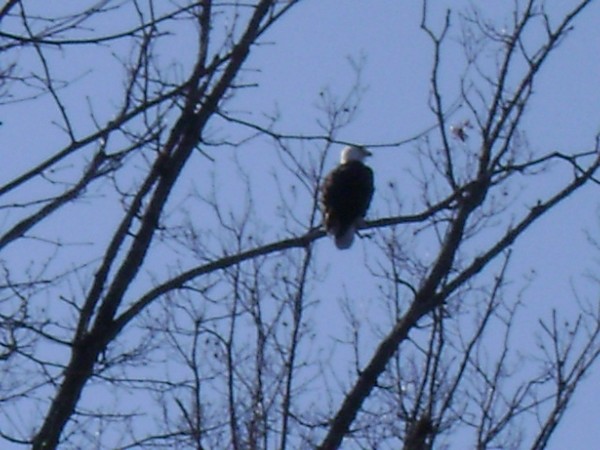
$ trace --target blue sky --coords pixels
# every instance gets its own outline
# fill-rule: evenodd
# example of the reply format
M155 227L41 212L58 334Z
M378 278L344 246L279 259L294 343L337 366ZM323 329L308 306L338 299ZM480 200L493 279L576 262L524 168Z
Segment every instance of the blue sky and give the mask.
M368 144L386 144L409 138L435 123L427 107L432 44L419 29L420 3L383 0L340 0L305 0L264 37L264 45L255 49L248 62L242 81L259 84L257 88L244 90L231 102L231 108L260 122L263 113L282 112L278 132L321 134L317 124L319 93L326 89L341 96L352 86L353 73L347 59L364 60L362 79L365 89L356 120L339 135L340 140ZM589 149L600 127L600 61L597 56L600 45L600 9L596 3L585 13L570 36L552 56L540 77L524 123L530 147L541 153L554 149L564 151ZM587 270L597 270L593 260L599 256L588 244L583 231L597 232L598 208L596 189L585 189L577 198L558 208L533 227L515 248L511 275L519 284L535 269L536 276L526 294L523 321L534 324L540 315L547 317L552 306L573 314L571 284L576 283L587 296L596 296L597 286L583 283L582 274ZM56 52L56 71L70 78L83 75L64 96L81 133L92 131L87 96L99 118L110 117L122 86L117 67L106 47L93 55L85 50L66 53ZM33 102L4 106L0 118L5 123L0 129L1 156L4 166L0 182L8 180L35 161L41 161L65 140L45 110L50 104L46 99L32 108ZM374 288L364 261L370 241L361 242L348 252L337 252L331 242L323 240L316 245L321 265L330 275L315 295L322 300L313 320L323 323L322 338L340 337L344 332L343 324L332 324L330 318L340 314L336 300L349 291L361 309L368 310ZM407 171L415 169L410 147L377 147L370 163L376 174L377 192L368 217L375 218L389 214L385 200L387 182L394 181L403 200L402 213L407 214L419 209L418 191ZM594 377L588 377L558 431L550 448L594 448L600 407L597 403L598 387ZM252 176L252 187L266 215L273 215L280 199L274 194L272 174L280 170L272 143L259 138L242 147L237 154ZM87 224L75 223L72 230L65 230L66 210L43 229L50 235L68 232L71 238L89 244L118 220L118 206L88 202L77 205L77 214L84 212ZM198 162L199 177L189 176L180 188L183 195L192 189L207 190L212 170L219 180L227 180L233 164L233 150L208 150L215 161L209 171L202 168L205 161ZM450 104L457 91L457 83L464 61L453 27L441 65L443 84ZM544 177L537 186L521 185L524 191L515 207L517 211L556 188L568 173L557 171L556 178ZM185 64L185 36L178 36L165 46L161 61ZM225 203L237 208L245 187L219 181L219 194ZM476 3L499 23L509 20L506 3L486 1ZM470 3L462 1L437 1L431 23L437 29L444 4L458 10ZM267 222L269 236L286 237L276 216ZM436 250L434 244L426 240L415 243L424 258ZM213 132L234 137L240 133L215 122ZM524 325L514 340L532 342L532 331ZM328 167L335 166L338 156L339 145L328 153ZM88 256L77 246L67 264ZM307 151L317 152L320 143L307 143ZM461 109L455 115L457 122L469 115ZM65 174L80 170L78 165L63 168ZM96 202L103 202L102 188L98 188ZM14 264L29 264L11 254ZM24 54L20 62L26 67L29 56ZM551 8L563 7L563 3L552 1ZM90 223L96 231L90 236Z
M427 107L432 44L419 29L419 2L380 1L368 5L363 1L346 1L341 9L338 1L306 2L292 15L283 20L265 40L274 42L254 52L249 65L262 71L247 77L261 83L260 95L248 92L249 103L283 111L277 130L311 133L318 133L314 117L318 94L325 87L343 95L353 81L348 59L365 57L363 79L366 89L356 121L341 134L340 139L362 143L391 143L414 135L433 123L433 118ZM594 260L597 256L586 240L583 230L595 232L599 221L596 188L590 188L554 211L531 229L515 248L510 273L518 286L535 273L531 286L525 293L521 328L514 335L514 341L529 347L534 341L533 331L539 317L548 318L552 307L567 315L574 313L571 286L574 282L588 295L595 297L598 287L582 281L582 272L597 270ZM570 36L551 57L535 87L535 93L524 122L529 143L535 151L589 149L600 126L600 60L596 57L600 43L600 9L594 4L579 21ZM339 305L331 300L349 291L364 312L374 289L364 264L363 244L347 253L336 252L328 242L319 242L319 251L330 275L318 316L337 317ZM596 427L600 409L596 401L598 390L594 375L585 382L557 432L550 448L593 448L597 438ZM370 164L375 170L379 195L384 192L387 181L394 180L400 187L400 197L406 191L416 195L406 171L411 164L408 147L377 148ZM443 84L451 94L457 94L457 80L464 64L455 27L451 33L441 65ZM546 177L533 186L516 183L515 189L525 189L520 201L529 207L540 196L553 190L564 180ZM510 22L509 5L498 2L477 2L488 17L501 23ZM442 4L458 10L470 3L462 2L436 2L432 22L434 29ZM387 210L376 194L369 217L379 217ZM405 200L403 213L410 212L415 202L415 198ZM330 165L337 163L337 149L329 155ZM457 120L464 118L463 111L456 113ZM423 252L432 251L425 242ZM563 6L552 2L551 8ZM326 319L331 335L331 321ZM453 14L453 24L459 21Z

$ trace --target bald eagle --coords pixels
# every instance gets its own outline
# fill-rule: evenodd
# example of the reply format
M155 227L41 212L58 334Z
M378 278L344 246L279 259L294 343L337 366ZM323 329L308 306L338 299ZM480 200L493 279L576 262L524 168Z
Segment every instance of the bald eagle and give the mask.
M351 145L344 148L341 152L340 164L326 176L323 182L321 200L324 217L324 225L327 233L334 237L336 247L340 249L348 249L351 245L358 226L360 226L369 207L374 191L374 178L372 169L364 164L363 160L372 154L362 146Z

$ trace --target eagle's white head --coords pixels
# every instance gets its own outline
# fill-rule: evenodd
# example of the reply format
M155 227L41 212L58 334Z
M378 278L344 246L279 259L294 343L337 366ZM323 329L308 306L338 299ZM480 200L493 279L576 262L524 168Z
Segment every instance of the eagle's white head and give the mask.
M356 145L351 145L344 148L341 152L340 160L340 164L344 164L350 161L358 161L362 162L365 158L372 155L372 153L368 151L365 147Z

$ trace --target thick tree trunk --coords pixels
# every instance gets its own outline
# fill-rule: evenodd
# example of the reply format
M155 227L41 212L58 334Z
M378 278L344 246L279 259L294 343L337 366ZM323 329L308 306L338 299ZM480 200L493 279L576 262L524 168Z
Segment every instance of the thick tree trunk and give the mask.
M50 407L44 423L34 439L32 447L33 450L45 450L57 448L62 430L73 413L86 383L92 375L95 362L104 345L99 345L98 341L88 336L78 347L74 349L70 360L64 375L63 381Z

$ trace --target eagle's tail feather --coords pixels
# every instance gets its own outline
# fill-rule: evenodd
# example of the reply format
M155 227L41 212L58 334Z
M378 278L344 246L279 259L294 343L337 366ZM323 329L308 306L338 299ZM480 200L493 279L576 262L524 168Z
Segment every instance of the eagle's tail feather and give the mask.
M353 242L356 231L356 227L354 225L350 225L347 229L341 230L335 234L335 244L337 248L342 250L350 248Z

